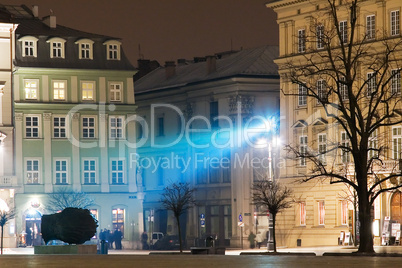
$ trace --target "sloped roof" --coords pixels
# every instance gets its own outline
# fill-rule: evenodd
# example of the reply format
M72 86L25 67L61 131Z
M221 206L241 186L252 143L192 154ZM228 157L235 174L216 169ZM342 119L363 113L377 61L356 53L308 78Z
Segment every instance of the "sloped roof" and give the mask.
M257 48L248 49L232 54L231 56L216 60L216 71L211 73L207 72L207 62L194 63L187 65L180 65L176 66L176 74L167 79L165 67L161 67L157 69L135 82L135 92L138 93L155 90L163 88L176 87L190 84L222 79L236 76L271 77L279 78L277 65L272 61L279 56L279 50L278 46L265 46Z

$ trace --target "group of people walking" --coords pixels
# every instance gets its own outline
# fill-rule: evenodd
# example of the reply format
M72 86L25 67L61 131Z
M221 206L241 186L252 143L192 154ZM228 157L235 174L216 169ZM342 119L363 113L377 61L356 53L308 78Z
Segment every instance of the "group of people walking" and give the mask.
M100 241L102 241L103 240L108 242L108 248L111 249L121 250L122 248L122 243L121 243L123 236L122 232L118 229L117 228L114 232L105 228L106 229L101 230L99 236ZM115 245L115 247L113 247L113 246L113 241Z

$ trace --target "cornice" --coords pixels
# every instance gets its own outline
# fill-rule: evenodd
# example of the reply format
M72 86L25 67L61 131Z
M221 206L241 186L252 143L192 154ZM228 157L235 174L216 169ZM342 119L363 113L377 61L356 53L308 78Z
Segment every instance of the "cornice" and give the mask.
M282 7L290 6L296 4L297 4L305 2L309 2L309 0L276 0L269 2L264 5L268 8L274 9Z

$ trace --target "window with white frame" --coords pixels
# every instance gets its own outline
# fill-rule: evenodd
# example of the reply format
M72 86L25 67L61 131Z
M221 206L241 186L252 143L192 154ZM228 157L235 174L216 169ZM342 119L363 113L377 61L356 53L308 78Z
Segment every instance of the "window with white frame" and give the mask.
M375 38L375 15L368 15L370 16L366 16L366 37L369 41L370 40Z
M113 230L120 230L123 234L124 237L124 228L125 214L125 210L123 209L118 208L112 210L112 218Z
M66 96L66 81L60 81L56 80L52 82L53 90L53 99L56 100L65 100Z
M350 148L350 144L349 137L348 137L346 132L344 131L342 131L341 134L341 147L342 145L341 151L342 149L341 154L342 162L345 163L349 163L350 161L350 152L348 148Z
M300 166L306 166L306 157L305 157L307 154L307 136L305 135L301 135L303 136L299 136L299 143L300 159L300 163L299 161Z
M375 131L370 134L369 139L369 143L368 145L369 151L368 153L369 159L374 158L376 158L378 155L378 140L377 136L378 130L376 129Z
M306 48L306 42L305 29L302 29L298 30L298 53L302 53L305 52Z
M67 184L68 182L68 161L65 159L56 159L54 162L54 170L55 180L55 184Z
M317 49L323 49L324 47L324 26L322 25L318 25L316 28L317 45Z
M67 123L66 117L53 116L53 138L66 138L67 136L67 130L66 121Z
M324 200L320 200L319 202L318 200L318 225L325 225L325 202Z
M395 69L391 71L391 93L393 94L397 94L401 93L401 73L400 75L401 70L399 69Z
M391 11L390 16L390 20L391 26L390 24L391 32L391 36L396 36L400 34L400 11L398 10L393 10L395 11Z
M28 138L39 138L40 116L26 116L25 119L25 137Z
M398 160L396 159L401 159L402 145L402 126L392 127L392 140L393 146L392 144L393 150L393 159Z
M85 81L81 82L81 90L82 100L85 101L93 101L94 99L95 82L93 81Z
M307 104L307 88L304 86L299 84L298 87L298 106L306 106Z
M327 135L325 134L318 134L318 154L319 152L318 158L321 163L324 164L326 163L326 159L327 145Z
M86 184L96 184L96 160L94 159L84 159L82 164L83 176L83 183Z
M306 203L304 202L300 202L299 205L300 220L300 224L301 226L305 226L306 224Z
M111 183L114 184L123 184L124 182L124 160L111 160Z
M84 38L85 39L81 39L75 42L78 46L78 55L79 59L93 59L93 45L94 41Z
M110 92L109 90L110 97L110 101L115 102L121 102L122 100L122 83L114 82L113 82L109 84L109 86Z
M27 159L25 162L26 179L26 183L29 184L39 184L40 180L40 163L38 159Z
M22 49L21 53L23 57L37 57L37 44L38 38L31 36L25 36L21 38L17 41L20 41L22 45Z
M376 93L376 77L375 72L370 72L368 73L367 74L367 96L369 97Z
M104 45L106 45L107 60L120 60L120 58L121 42L120 42L116 40L109 40L104 43Z
M347 24L347 20L343 20L345 21L340 21L339 24L340 40L341 43L346 44L348 41L348 33Z
M341 225L348 225L348 201L346 200L342 200L341 203Z
M24 79L24 85L25 99L30 100L36 100L38 99L39 85L39 80L37 79Z
M95 117L82 117L82 137L85 138L95 138Z
M54 37L45 42L50 43L50 58L65 58L65 47L64 47L66 40L58 37Z
M317 97L318 95L317 103L320 104L322 102L326 102L327 100L327 96L326 81L322 79L321 79L317 81Z
M109 119L109 128L110 132L109 137L112 139L119 139L124 138L124 116L110 116Z
M349 97L347 85L345 84L346 80L345 77L340 77L339 82L338 80L339 86L339 93L342 100L344 101L348 100Z

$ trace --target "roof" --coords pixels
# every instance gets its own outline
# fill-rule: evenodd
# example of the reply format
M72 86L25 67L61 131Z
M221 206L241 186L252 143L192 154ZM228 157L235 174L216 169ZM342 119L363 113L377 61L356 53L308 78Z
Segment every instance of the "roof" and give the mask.
M278 69L274 61L279 55L279 50L278 46L264 46L256 48L243 50L221 59L216 59L216 71L211 73L207 72L207 62L200 62L187 65L180 65L176 66L175 75L169 78L166 77L166 72L165 67L161 67L148 74L135 82L135 94L164 88L177 87L191 84L216 80L239 76L279 78Z
M10 23L14 23L18 22L19 19L28 18L33 18L33 14L32 13L26 6L8 5L4 5L0 4L0 22Z

